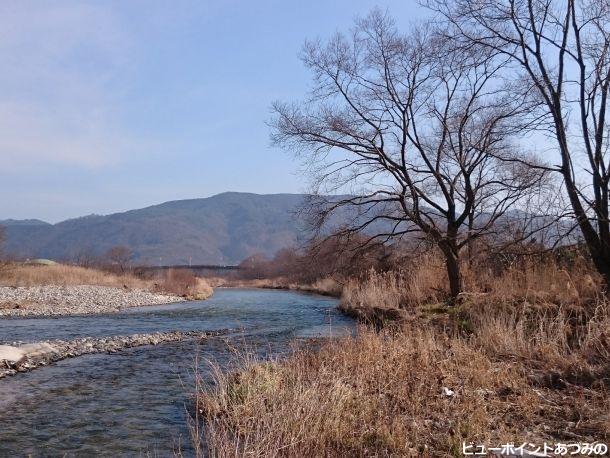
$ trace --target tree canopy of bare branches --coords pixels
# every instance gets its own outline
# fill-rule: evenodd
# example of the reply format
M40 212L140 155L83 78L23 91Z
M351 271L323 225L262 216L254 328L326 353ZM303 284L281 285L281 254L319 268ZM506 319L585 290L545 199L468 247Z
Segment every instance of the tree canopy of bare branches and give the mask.
M133 252L129 247L120 245L111 248L106 252L106 257L111 264L119 269L121 273L124 273L127 268L128 268L133 257Z
M511 140L523 127L515 122L517 114L531 110L528 99L518 99L502 90L502 81L497 77L505 64L495 50L458 49L442 38L422 28L407 35L399 33L390 16L374 10L369 16L357 22L350 35L339 34L327 42L307 42L304 48L302 60L313 73L313 88L307 99L300 103L275 103L272 140L277 144L295 150L314 173L317 193L341 192L348 197L334 197L323 205L315 204L320 226L334 213L346 207L356 209L357 216L344 232L364 232L377 242L415 232L433 241L445 256L452 298L461 293L460 254L470 242L493 231L500 220L541 183L546 170L525 166L536 159L513 147Z
M610 84L610 3L606 0L430 0L425 4L442 15L447 37L461 47L495 53L508 63L509 77L525 81L538 99L542 110L533 111L530 115L544 120L547 133L554 139L557 150L557 165L549 168L560 174L575 218L597 269L610 285L610 234L609 201L610 165L607 109Z

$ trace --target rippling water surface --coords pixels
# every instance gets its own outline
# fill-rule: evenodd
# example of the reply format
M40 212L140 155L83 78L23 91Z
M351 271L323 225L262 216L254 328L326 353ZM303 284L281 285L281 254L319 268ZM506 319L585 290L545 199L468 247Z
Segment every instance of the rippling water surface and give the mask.
M183 331L243 328L222 338L213 338L201 343L190 341L127 349L115 354L96 354L62 361L48 367L0 380L0 456L171 456L180 450L186 457L192 455L187 426L188 395L193 389L192 377L196 354L202 361L213 360L226 367L231 361L230 347L245 345L258 348L260 352L283 352L294 338L336 335L353 329L353 322L336 311L334 299L313 295L284 291L236 289L218 289L212 298L202 301L133 309L114 315L41 319L0 319L0 342L31 342L50 339L69 339L85 336L104 336L177 330ZM201 361L199 367L205 375L207 364Z

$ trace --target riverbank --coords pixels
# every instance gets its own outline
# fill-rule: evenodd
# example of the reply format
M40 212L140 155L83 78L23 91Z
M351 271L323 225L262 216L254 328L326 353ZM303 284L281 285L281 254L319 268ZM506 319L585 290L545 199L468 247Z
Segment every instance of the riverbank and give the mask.
M83 285L75 286L64 286L46 285L44 286L18 287L0 287L0 317L32 317L97 314L118 312L124 308L180 302L185 300L185 298L173 295L160 294L138 289L129 289L106 286Z
M249 349L265 354L287 355L291 348L291 341L336 334L353 329L354 323L336 311L336 299L287 291L219 289L207 301L185 302L164 306L131 309L123 313L46 319L0 320L0 340L9 345L19 346L20 342L69 341L86 336L101 338L171 331L189 332L233 329L229 334L200 341L196 338L154 345L122 349L116 353L101 352L97 354L71 358L22 374L0 379L0 455L21 456L25 454L52 456L76 455L81 456L174 456L181 451L183 456L195 456L190 443L187 416L193 411L191 391L197 359L201 369L199 375L208 379L210 374L209 360L226 369L233 368L236 348Z
M335 280L330 278L321 279L311 284L307 284L291 282L285 279L280 278L268 279L233 279L215 278L209 280L214 287L237 288L273 289L312 293L330 297L339 298L342 294L343 286Z
M192 273L168 271L161 277L145 278L136 277L128 272L122 273L114 273L101 270L60 264L46 265L8 264L0 268L0 317L36 317L101 314L117 312L125 308L173 303L188 300L205 300L213 294L213 290L205 280L195 277Z
M583 337L583 343L575 349L566 345L567 318L534 329L518 318L498 315L481 324L469 338L442 330L439 321L450 321L444 314L436 325L422 320L395 331L376 332L364 327L357 336L323 344L319 351L304 350L281 362L259 363L247 362L239 373L218 375L215 386L199 392L198 408L205 418L209 456L227 457L236 456L462 456L462 443L483 444L487 447L497 447L508 442L523 443L607 442L610 438L610 407L607 339L602 336L610 324L607 317L596 325L597 330Z
M176 331L168 332L157 332L149 334L136 334L125 336L113 336L100 338L86 337L67 341L58 339L28 344L17 342L10 342L0 346L0 378L30 371L64 359L77 357L88 354L103 353L114 353L126 348L151 345L158 345L164 343L197 339L202 340L210 337L219 336L231 331L227 329L213 331L201 332L197 331L185 332Z
M377 274L349 283L343 292L342 309L374 325L362 327L356 336L323 343L318 350L303 349L278 362L244 358L239 372L217 373L215 383L198 390L197 407L205 425L206 437L199 444L209 457L266 456L463 456L465 443L497 448L506 443L544 445L544 444L609 442L610 431L610 304L589 272L543 265L506 271L501 277L483 271L471 277L473 293L463 295L454 307L443 303L444 291L437 286L443 277L416 270L408 274Z

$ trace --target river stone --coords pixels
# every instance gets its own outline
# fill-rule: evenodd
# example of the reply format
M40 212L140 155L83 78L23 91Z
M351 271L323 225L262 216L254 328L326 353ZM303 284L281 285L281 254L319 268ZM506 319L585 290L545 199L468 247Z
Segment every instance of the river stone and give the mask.
M57 349L48 343L44 342L39 343L35 343L20 345L19 349L23 351L27 357L35 358L42 357L46 357L52 354L58 353Z
M10 363L15 363L20 361L26 357L26 353L22 349L15 347L7 345L0 345L0 361L6 361Z
M157 305L183 301L183 297L160 294L138 288L127 290L120 288L105 286L81 285L70 286L48 285L40 285L28 287L14 287L0 286L0 316L45 316L82 315L117 312L124 308L148 305Z
M114 353L124 348L148 345L155 345L166 342L173 342L188 339L203 339L230 333L230 328L213 331L181 331L157 332L150 334L136 334L124 336L113 336L97 338L91 337L78 338L71 341L55 340L48 342L40 342L20 345L19 347L4 345L0 345L0 361L5 360L7 364L0 364L0 379L6 376L14 375L19 372L26 372L55 362L64 359L83 355L103 352Z

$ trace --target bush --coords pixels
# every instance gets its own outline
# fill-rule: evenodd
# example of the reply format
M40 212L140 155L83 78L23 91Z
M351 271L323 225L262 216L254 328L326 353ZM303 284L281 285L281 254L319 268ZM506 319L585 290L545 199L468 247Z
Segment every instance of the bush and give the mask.
M161 278L157 284L157 288L162 292L195 299L204 299L210 296L214 291L205 280L197 277L191 270L177 269L169 269L163 273Z

